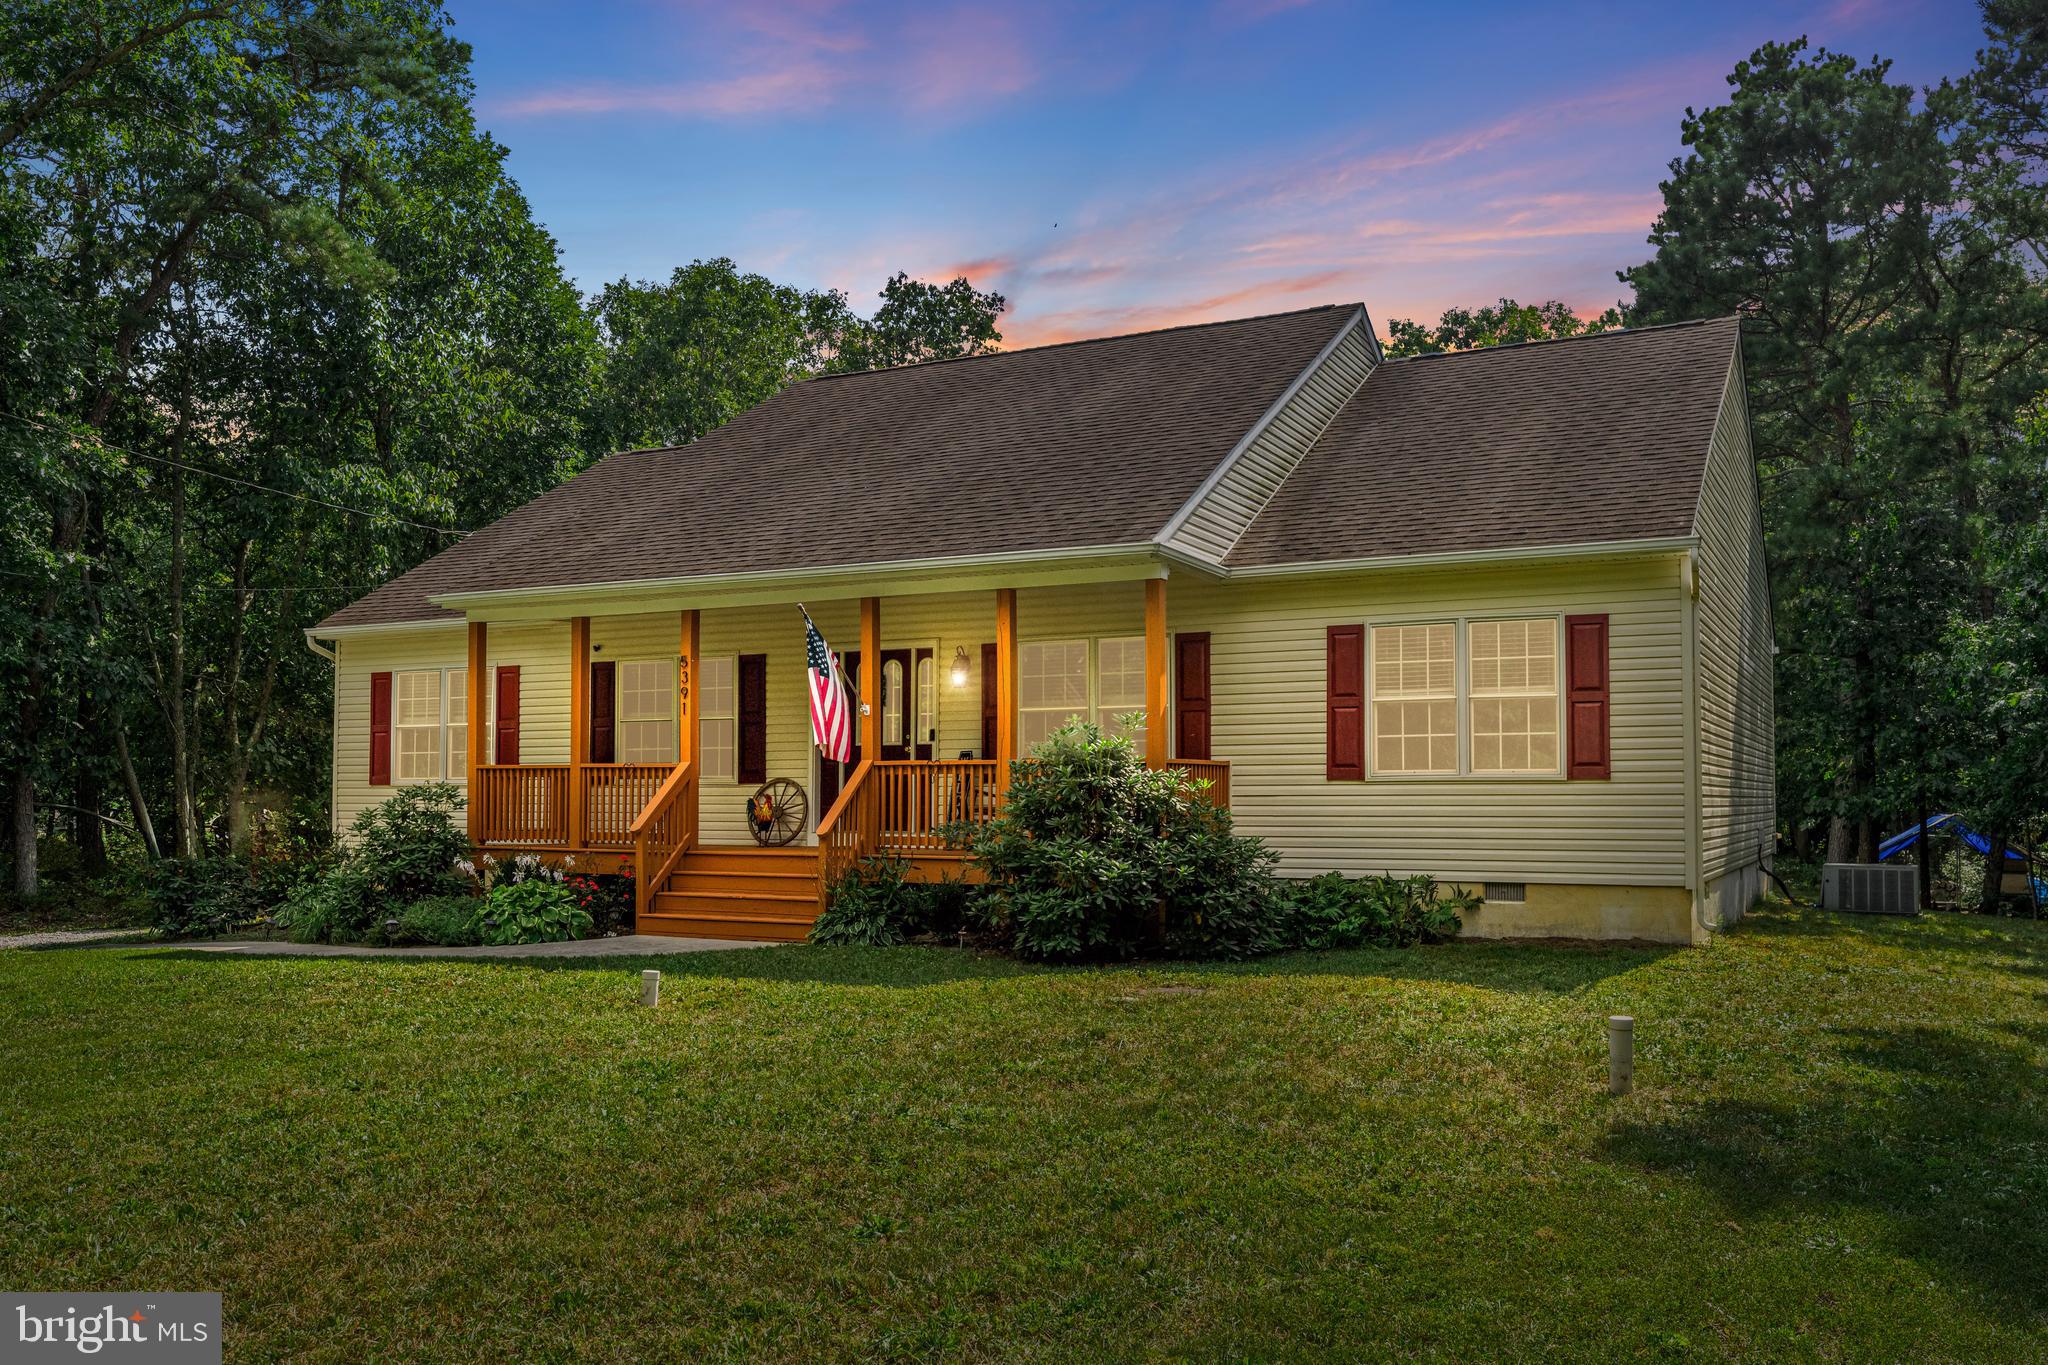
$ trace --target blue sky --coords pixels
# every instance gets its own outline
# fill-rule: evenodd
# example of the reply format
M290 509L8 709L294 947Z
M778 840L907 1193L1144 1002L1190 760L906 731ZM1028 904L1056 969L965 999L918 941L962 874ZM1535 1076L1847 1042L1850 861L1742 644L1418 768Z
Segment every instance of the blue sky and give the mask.
M481 123L511 149L510 165L585 290L623 276L658 278L689 259L724 255L783 282L843 288L863 310L892 270L938 279L962 272L1011 299L1002 329L1013 346L1362 298L1380 323L1509 295L1596 310L1621 296L1613 270L1640 259L1684 108L1719 101L1732 64L1765 40L1800 36L1859 57L1892 56L1895 77L1922 84L1966 70L1982 35L1968 0L1819 0L1815 3L1443 4L1238 0L1172 4L868 5L812 0L552 4L536 0L453 0L457 34L473 45Z

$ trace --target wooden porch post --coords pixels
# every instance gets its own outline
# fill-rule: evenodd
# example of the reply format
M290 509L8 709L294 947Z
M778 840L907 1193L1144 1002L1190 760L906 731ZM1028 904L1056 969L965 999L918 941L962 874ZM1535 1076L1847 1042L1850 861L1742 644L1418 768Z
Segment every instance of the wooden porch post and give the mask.
M861 598L860 615L860 642L861 656L860 701L864 709L858 718L862 758L870 763L880 760L881 686L882 669L880 655L880 599L873 597Z
M1168 740L1169 708L1167 661L1166 582L1162 577L1145 581L1145 697L1147 722L1145 752L1147 766L1156 769L1166 766L1169 750Z
M700 709L694 695L694 677L699 648L699 614L695 608L680 611L677 678L678 682L677 708L678 766L697 762L700 751ZM699 836L698 821L697 787L693 783L685 798L684 827L694 847Z
M568 841L572 849L583 849L586 839L586 818L583 771L589 756L589 660L590 618L578 615L570 620L569 755L569 800Z
M1018 756L1017 604L1015 590L1006 588L996 591L996 757L1000 765L997 775L998 791L1007 790L1010 778L1010 766Z
M487 670L487 625L480 621L469 621L467 629L467 658L465 710L466 724L466 811L468 836L472 847L480 847L483 841L483 800L480 794L480 769L486 761L486 729L488 713Z

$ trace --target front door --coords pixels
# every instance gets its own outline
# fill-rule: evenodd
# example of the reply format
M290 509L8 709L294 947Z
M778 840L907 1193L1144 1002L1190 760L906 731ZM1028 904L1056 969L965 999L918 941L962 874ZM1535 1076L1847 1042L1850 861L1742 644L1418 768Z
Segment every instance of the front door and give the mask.
M935 754L937 693L934 650L928 648L883 650L881 656L878 704L880 708L881 758L887 760L919 759L929 761Z

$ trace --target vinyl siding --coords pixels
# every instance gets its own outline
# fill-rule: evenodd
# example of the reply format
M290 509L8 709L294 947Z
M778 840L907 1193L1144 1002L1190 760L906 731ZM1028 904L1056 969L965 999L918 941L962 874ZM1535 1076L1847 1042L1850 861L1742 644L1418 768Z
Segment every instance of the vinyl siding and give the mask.
M1272 843L1284 874L1422 872L1463 883L1490 880L1611 888L1687 886L1682 589L1675 557L1615 562L1321 575L1228 582L1188 572L1168 584L1168 629L1210 632L1213 754L1232 763L1232 801L1239 829ZM1606 612L1611 619L1614 779L1596 783L1557 779L1387 778L1335 783L1324 778L1324 642L1327 625L1401 618ZM932 647L939 672L937 756L980 751L981 643L995 638L993 591L883 599L883 647ZM792 604L703 610L700 645L705 655L767 654L767 774L803 780L816 802L816 767L804 685L802 620ZM343 641L337 679L336 819L342 822L383 793L366 790L368 674L378 668L460 666L463 633L455 629ZM533 762L563 762L567 744L567 626L492 626L490 660L523 667L523 757ZM1021 641L1128 637L1143 632L1143 584L1132 582L1019 590ZM677 630L675 613L592 618L596 656L619 659L673 656ZM722 782L701 792L702 833L707 844L746 842L743 785ZM858 648L858 604L833 600L811 612L836 650ZM956 647L970 660L968 684L955 689L947 676Z
M392 796L398 788L391 786L373 787L368 783L370 679L375 672L466 667L465 629L459 624L443 628L407 630L342 639L335 643L333 784L331 818L334 832L343 833L363 810ZM457 773L457 780L466 780L466 773Z
M1220 563L1342 408L1371 373L1375 362L1362 318L1345 331L1328 354L1234 462L1224 467L1215 483L1200 492L1184 519L1164 539L1167 546Z
M1687 884L1682 596L1675 558L1222 582L1175 578L1168 591L1171 628L1210 631L1213 753L1232 763L1232 804L1239 831L1263 837L1280 852L1282 873L1428 873L1446 880L1682 887ZM1608 780L1369 777L1361 781L1329 781L1324 766L1325 631L1329 625L1400 618L1599 612L1611 616L1613 778Z
M1702 879L1709 882L1735 869L1754 867L1771 846L1775 832L1773 647L1770 599L1755 480L1738 365L1732 368L1702 485L1698 517L1696 651Z

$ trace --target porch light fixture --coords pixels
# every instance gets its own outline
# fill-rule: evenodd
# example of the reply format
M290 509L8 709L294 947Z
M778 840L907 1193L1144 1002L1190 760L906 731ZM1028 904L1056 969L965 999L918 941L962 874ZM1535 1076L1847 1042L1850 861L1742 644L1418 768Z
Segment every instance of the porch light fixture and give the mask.
M969 682L970 664L964 645L956 645L956 654L950 666L950 682L956 688L965 688Z

